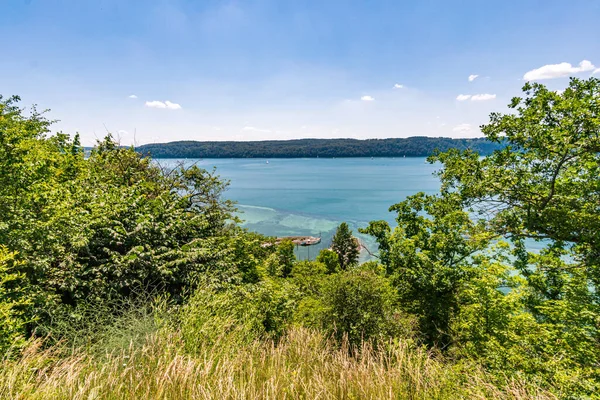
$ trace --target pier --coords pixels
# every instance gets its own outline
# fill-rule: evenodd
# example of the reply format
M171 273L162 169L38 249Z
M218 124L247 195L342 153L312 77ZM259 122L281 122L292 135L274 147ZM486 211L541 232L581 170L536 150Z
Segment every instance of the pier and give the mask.
M284 237L277 237L275 243L278 244L285 240L290 240L293 244L301 246L308 246L315 245L321 242L321 238L319 237L307 236L288 236Z

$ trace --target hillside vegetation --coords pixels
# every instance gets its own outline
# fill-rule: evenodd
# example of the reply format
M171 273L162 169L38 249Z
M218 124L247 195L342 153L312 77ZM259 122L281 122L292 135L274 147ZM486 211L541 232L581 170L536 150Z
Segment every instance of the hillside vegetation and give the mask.
M355 238L345 223L339 226L330 250L323 250L314 261L297 261L290 240L281 242L240 228L234 215L235 205L221 198L227 184L214 172L195 167L163 169L131 148L120 148L109 135L86 158L77 136L49 135L50 122L33 107L28 113L18 106L19 97L0 98L0 351L0 398L13 399L224 399L334 398L443 399L469 398L514 399L598 399L600 382L600 79L583 80L574 79L561 95L538 84L525 84L523 97L511 101L512 114L492 114L483 131L489 141L503 146L484 158L471 149L436 152L428 160L440 164L441 191L434 195L416 193L389 208L396 214L395 226L375 220L360 231L373 236L379 244L378 259L359 265ZM544 249L532 253L526 246L529 240L538 240Z
M462 139L423 137L410 137L408 138L373 139L362 140L352 139L309 139L287 140L257 141L214 141L210 142L196 141L183 141L141 145L137 149L140 153L157 158L285 158L350 157L423 157L432 155L436 151L446 151L450 149L456 149L463 150L470 149L484 155L503 147L503 143L490 141L484 138L468 139Z

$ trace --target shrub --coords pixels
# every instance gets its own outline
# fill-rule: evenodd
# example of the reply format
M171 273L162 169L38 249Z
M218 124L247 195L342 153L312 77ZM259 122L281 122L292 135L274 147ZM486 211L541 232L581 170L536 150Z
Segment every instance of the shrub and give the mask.
M288 282L277 280L267 279L256 284L238 285L214 285L205 281L194 293L187 304L183 307L181 319L181 327L188 351L196 352L205 347L219 342L225 351L231 350L261 338L278 338L283 334L290 321L295 306L293 286Z
M307 297L301 300L295 317L298 322L310 327L319 327L332 334L339 340L346 337L351 344L356 345L367 339L390 337L409 334L409 326L408 319L396 309L397 296L388 279L367 270L355 269L331 275L327 277L317 295Z
M316 261L320 262L326 266L327 273L331 274L340 271L340 265L337 253L332 250L326 249L322 249L319 253L316 259Z
M24 309L30 306L31 302L26 290L27 286L23 274L14 272L17 263L14 261L15 254L8 252L5 247L0 246L0 352L4 353L10 346L19 347L24 343L25 323Z

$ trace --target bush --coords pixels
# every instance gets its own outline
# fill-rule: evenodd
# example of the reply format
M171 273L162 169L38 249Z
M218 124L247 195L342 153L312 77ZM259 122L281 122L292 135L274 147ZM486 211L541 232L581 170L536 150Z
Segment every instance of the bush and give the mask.
M340 265L337 253L332 250L326 249L322 249L316 259L316 261L320 262L326 266L327 273L331 274L340 271Z
M194 293L187 304L183 307L181 319L181 329L188 350L194 352L217 343L226 351L235 349L262 338L269 338L276 339L282 335L288 325L295 307L294 294L294 288L288 282L268 279L256 284L240 285L214 285L205 281Z
M403 335L409 335L409 326L408 319L396 309L397 295L387 279L368 270L355 269L331 275L326 278L318 295L305 298L300 302L296 316L296 320L307 326L318 326L334 335L339 340L346 337L351 344L356 345L365 340Z
M292 271L291 281L298 289L303 296L315 295L321 292L322 287L326 280L327 269L325 265L317 261L308 261L300 261L295 264Z
M72 139L63 134L46 137L51 123L34 109L29 116L17 105L18 97L5 100L0 96L0 244L17 254L10 274L6 275L7 284L19 278L32 293L35 304L27 309L25 319L45 324L69 314L83 302L114 304L140 294L164 292L180 303L186 290L193 287L199 276L209 271L223 281L258 282L258 268L271 251L261 248L264 239L261 235L250 234L230 222L235 221L233 204L221 196L228 184L214 173L197 167L164 169L129 148L120 147L110 135L96 145L87 159L77 137ZM29 333L36 330L36 323L29 325ZM5 315L14 315L14 311L6 310Z
M14 272L16 264L14 258L16 254L8 252L5 247L0 246L0 352L4 353L10 346L19 347L24 343L25 325L25 317L24 309L30 306L31 302L26 291L26 286L23 274Z
M266 272L272 277L281 277L286 278L291 274L296 258L294 252L294 245L292 241L287 239L281 241L276 247L275 252L269 256L265 263Z

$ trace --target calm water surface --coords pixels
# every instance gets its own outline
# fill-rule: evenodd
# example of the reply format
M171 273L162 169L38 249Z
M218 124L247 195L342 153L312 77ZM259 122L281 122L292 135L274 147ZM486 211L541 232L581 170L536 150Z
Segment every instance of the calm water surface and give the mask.
M156 160L163 165L171 165L183 161L187 164L197 163L200 167L208 169L216 167L219 175L231 182L226 198L237 201L245 227L264 234L276 236L299 235L323 236L321 245L297 249L300 258L314 258L319 249L328 247L335 229L340 222L347 221L356 233L357 227L364 227L372 220L385 220L393 224L395 214L388 212L389 207L410 195L421 191L432 193L439 191L439 181L433 174L440 166L427 163L425 158L362 158L312 159L246 159ZM369 236L358 235L368 248L375 249L375 244ZM364 253L363 260L369 256Z

